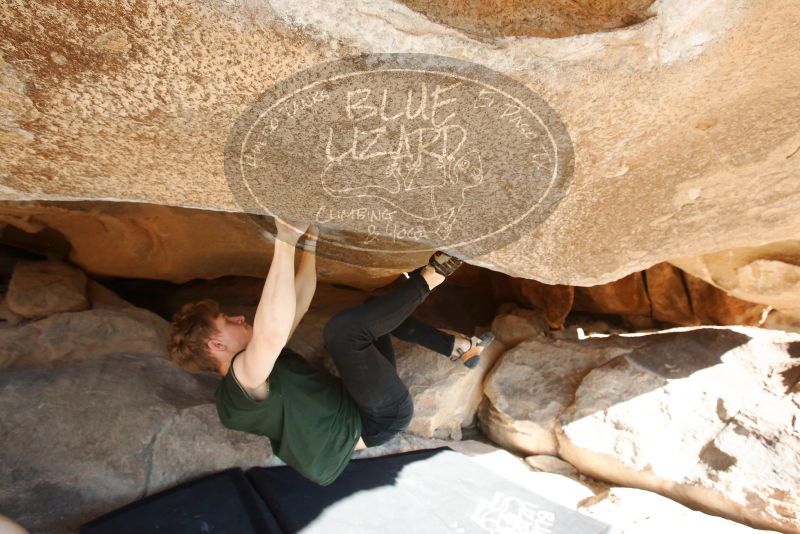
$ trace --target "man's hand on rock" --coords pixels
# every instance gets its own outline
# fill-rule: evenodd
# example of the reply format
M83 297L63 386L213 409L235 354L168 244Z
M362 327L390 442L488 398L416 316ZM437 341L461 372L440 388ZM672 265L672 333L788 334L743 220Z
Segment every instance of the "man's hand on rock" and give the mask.
M275 219L277 230L277 239L295 246L301 236L305 233L309 226L310 223L288 219L282 219L276 216Z

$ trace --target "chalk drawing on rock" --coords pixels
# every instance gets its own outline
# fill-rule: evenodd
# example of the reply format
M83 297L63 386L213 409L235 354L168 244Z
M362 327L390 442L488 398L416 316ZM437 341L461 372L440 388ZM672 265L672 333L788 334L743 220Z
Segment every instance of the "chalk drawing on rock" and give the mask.
M571 141L563 123L547 103L523 84L480 65L446 57L423 54L366 54L314 66L270 87L238 119L231 130L226 148L225 171L230 188L243 212L261 227L272 216L299 218L322 225L317 253L339 260L391 267L410 255L440 248L468 260L512 243L545 221L565 196L575 163Z

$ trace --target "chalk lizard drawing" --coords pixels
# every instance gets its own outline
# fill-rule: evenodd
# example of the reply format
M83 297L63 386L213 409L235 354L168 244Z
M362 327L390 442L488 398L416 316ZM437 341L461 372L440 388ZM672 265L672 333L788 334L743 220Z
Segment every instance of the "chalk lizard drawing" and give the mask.
M366 170L372 175L366 178L374 183L364 184L363 173L349 167L361 165L345 165L346 158L328 162L321 174L322 189L333 198L378 198L394 206L404 213L418 220L432 222L436 227L434 231L441 239L446 239L465 202L465 191L481 184L484 179L481 156L477 149L466 150L461 157L456 157L466 141L466 131L456 124L441 128L419 128L402 140L397 150L382 157L389 162L382 167L371 162ZM447 135L454 131L460 136L455 149L449 152ZM417 150L415 156L408 142L416 134L418 138ZM441 154L427 149L441 141Z

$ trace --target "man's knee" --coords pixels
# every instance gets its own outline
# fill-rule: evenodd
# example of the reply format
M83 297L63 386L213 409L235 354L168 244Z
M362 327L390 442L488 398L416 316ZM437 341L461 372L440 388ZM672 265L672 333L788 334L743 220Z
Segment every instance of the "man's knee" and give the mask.
M360 328L359 324L352 315L349 310L343 310L333 315L327 322L323 329L323 340L328 347L334 347L343 343L348 343L359 336Z

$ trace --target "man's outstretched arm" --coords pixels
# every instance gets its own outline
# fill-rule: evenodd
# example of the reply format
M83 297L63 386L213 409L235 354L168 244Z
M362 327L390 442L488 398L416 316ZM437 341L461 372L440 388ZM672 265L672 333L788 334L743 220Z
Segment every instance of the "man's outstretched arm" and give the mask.
M253 336L235 371L238 380L246 387L258 387L267 379L281 350L288 341L295 315L297 303L295 287L294 254L297 241L308 225L301 225L298 232L296 223L289 225L276 218L278 230L274 245L273 257L253 322Z
M316 288L317 277L315 255L318 236L319 231L317 225L312 225L306 234L295 279L296 303L296 309L294 321L289 336L290 339L298 325L309 308L312 301Z

